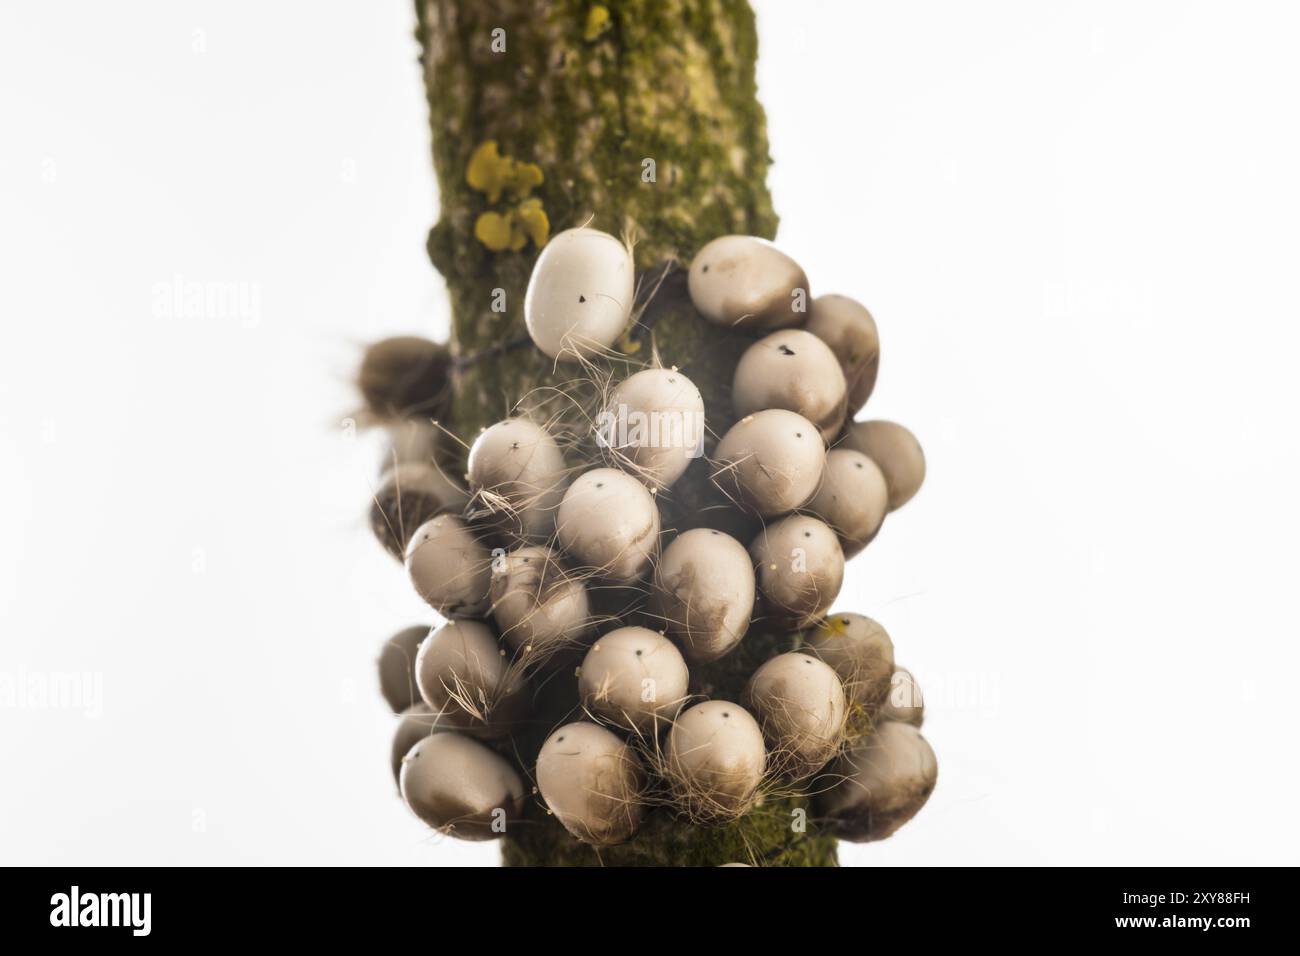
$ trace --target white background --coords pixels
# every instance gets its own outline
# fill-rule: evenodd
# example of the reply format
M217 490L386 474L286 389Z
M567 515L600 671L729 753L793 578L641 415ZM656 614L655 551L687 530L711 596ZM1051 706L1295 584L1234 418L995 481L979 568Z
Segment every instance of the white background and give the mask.
M1300 231L1297 16L1288 3L865 3L758 3L780 243L809 269L814 290L850 293L874 310L885 342L880 386L867 411L911 425L929 454L928 484L852 567L839 607L878 615L928 693L927 734L941 759L940 787L918 819L885 844L843 847L845 864L1299 863L1295 710L1300 453L1295 417ZM422 248L436 205L410 2L167 2L4 5L0 36L0 676L90 673L103 682L100 716L16 700L0 709L0 863L496 863L495 847L431 839L396 799L386 764L392 722L377 694L371 663L382 638L424 615L398 568L369 538L362 517L378 447L342 427L359 343L396 331L444 335L448 305ZM184 282L237 283L257 304L240 315L165 315L155 293L178 277Z

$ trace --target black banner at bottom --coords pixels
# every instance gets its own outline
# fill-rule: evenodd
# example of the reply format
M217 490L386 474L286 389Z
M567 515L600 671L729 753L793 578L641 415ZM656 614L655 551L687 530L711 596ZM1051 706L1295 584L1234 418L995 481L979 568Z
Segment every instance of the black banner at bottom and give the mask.
M334 869L86 869L9 870L0 906L6 943L30 937L92 945L147 945L149 940L219 944L283 939L298 947L314 941L338 945L345 938L430 946L440 938L449 944L466 931L488 933L482 942L495 946L514 933L535 943L552 932L555 946L578 929L594 948L607 948L618 936L628 941L689 932L691 949L716 939L732 948L740 931L808 934L809 945L842 937L857 950L897 940L911 946L971 933L971 941L1045 941L1103 937L1183 945L1196 939L1230 947L1287 932L1292 871L1283 869L859 869L795 870L730 868L686 870Z

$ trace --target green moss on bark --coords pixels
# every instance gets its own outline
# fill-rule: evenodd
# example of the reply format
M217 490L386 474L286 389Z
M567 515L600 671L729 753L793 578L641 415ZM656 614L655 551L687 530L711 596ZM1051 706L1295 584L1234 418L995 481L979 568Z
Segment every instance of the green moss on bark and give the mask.
M755 94L757 39L752 12L743 0L609 0L609 25L586 40L591 3L580 0L416 0L441 209L428 241L429 256L447 282L453 313L452 350L461 359L525 336L522 305L536 250L490 252L474 235L475 220L494 206L464 180L470 157L484 141L496 140L502 154L540 167L544 180L531 194L540 199L553 233L585 223L633 239L644 292L671 262L685 263L708 240L731 232L773 237L777 223L765 182L769 163L764 114ZM503 843L507 865L716 865L732 861L766 865L835 865L834 839L791 827L798 800L771 798L730 827L691 827L662 808L651 814L639 836L627 845L598 852L571 839L534 799L527 816ZM710 430L720 435L732 421L727 392L744 337L705 323L690 306L680 270L659 288L635 336L655 346L664 365L677 365L703 390ZM455 377L451 421L466 440L506 413L527 391L572 377L533 348L506 350L463 366ZM789 636L753 630L739 651L697 673L697 685L716 696L736 699L755 665L789 645ZM704 467L694 467L664 502L665 526L681 528L723 520ZM541 737L572 706L577 689L557 677L552 701L540 701L537 726L516 743L521 764L529 775ZM505 312L492 311L498 289L504 293ZM651 347L644 344L636 359L647 360Z

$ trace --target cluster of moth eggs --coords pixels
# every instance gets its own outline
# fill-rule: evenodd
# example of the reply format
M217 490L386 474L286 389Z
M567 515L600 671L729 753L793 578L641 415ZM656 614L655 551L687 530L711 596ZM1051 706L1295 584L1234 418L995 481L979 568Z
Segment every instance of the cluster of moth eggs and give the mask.
M703 319L758 336L737 363L731 395L737 422L720 437L708 459L713 482L734 507L763 518L764 528L748 543L709 527L684 530L663 547L658 497L669 494L697 452L686 446L636 442L608 447L604 462L576 470L553 433L527 416L511 417L480 432L469 450L465 487L450 477L418 436L397 452L371 511L381 540L403 559L416 593L449 621L434 629L410 628L388 641L379 663L385 697L404 716L394 741L393 765L405 803L427 824L458 837L490 840L521 814L528 789L515 766L492 746L528 717L532 683L578 653L576 719L552 730L530 773L545 806L576 839L599 847L631 840L651 804L664 801L693 823L726 823L749 810L766 781L807 785L827 826L847 840L887 837L925 803L938 775L933 753L918 731L922 711L914 679L894 663L892 642L880 624L859 614L829 613L842 583L845 561L872 541L887 514L912 498L924 478L924 458L911 432L889 421L851 422L874 387L880 346L873 318L852 298L828 295L807 302L807 278L796 263L763 239L729 235L705 245L689 267L689 295ZM596 363L627 330L634 296L634 267L628 247L607 233L584 227L553 236L537 260L525 300L525 322L534 345L557 362ZM690 668L726 657L744 638L758 608L765 628L808 633L799 649L770 658L753 673L739 702L692 695ZM645 415L704 416L701 393L681 370L655 367L638 371L609 390L607 406ZM614 626L593 612L595 588L642 591L647 625ZM851 712L870 715L873 733L845 742Z

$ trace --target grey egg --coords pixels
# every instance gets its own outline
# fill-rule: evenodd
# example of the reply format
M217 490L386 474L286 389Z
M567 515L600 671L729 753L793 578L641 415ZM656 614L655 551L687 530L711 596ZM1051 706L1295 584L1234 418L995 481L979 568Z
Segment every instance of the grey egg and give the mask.
M889 691L878 711L878 719L883 720L895 720L921 727L924 719L924 702L921 689L911 672L904 668L896 668L892 676Z
M573 722L558 728L544 742L537 759L536 776L538 789L547 806L569 833L582 842L597 846L610 846L625 842L636 833L644 814L643 792L646 784L646 776L640 761L630 746L610 731L590 722Z
M433 710L451 720L474 726L497 724L514 715L514 702L524 695L521 676L513 672L490 628L481 622L470 620L455 620L431 631L422 643L416 659L416 678L421 697Z
M895 667L893 642L887 632L877 621L860 614L839 612L827 616L806 638L805 645L807 649L835 669L851 699L873 712L885 699Z
M398 713L405 710L420 699L415 680L415 662L420 644L430 631L428 625L416 625L404 629L387 640L382 648L377 662L381 694L393 712Z
M847 752L829 768L826 774L814 781L816 812L827 820L829 828L840 838L854 842L869 842L887 838L915 815L928 800L937 782L938 768L934 752L917 728L907 723L889 721L878 725L875 732Z
M667 727L686 700L689 678L688 668L678 648L663 635L643 627L630 626L615 629L597 639L587 653L580 668L579 692L582 705L604 722L651 738Z
M525 788L519 775L505 759L479 742L456 732L435 733L418 741L402 759L399 775L399 786L404 800L413 813L427 824L443 833L462 839L479 841L500 838L518 817L523 807Z
M738 817L752 806L767 767L767 757L762 731L752 715L743 706L724 700L713 700L694 705L680 713L666 739L664 773L675 803L695 823L721 823Z
M491 576L491 556L485 546L462 519L443 513L424 523L417 529L407 546L406 565L409 577L418 595L442 614L455 617L470 617L480 615L486 610Z
M358 376L358 386L369 412L377 419L396 419L406 417L439 417L445 410L450 398L449 378L451 357L446 345L415 336L398 336L381 340L368 346L362 360Z
M729 428L714 450L714 481L727 494L762 516L776 516L799 508L812 498L820 483L826 456L825 444L816 426L796 413L781 409L768 409L745 417Z
M860 304L847 296L830 294L818 296L813 302L811 313L805 328L826 343L839 361L848 386L848 415L854 414L866 403L874 388L879 366L880 344L877 326L870 312Z
M541 546L524 546L494 559L490 589L491 613L505 641L524 656L549 654L558 648L581 642L592 629L593 623L587 589L581 578L567 571L551 549Z
M750 553L755 565L758 591L762 595L764 610L778 621L802 626L824 615L839 593L843 580L845 559L835 532L821 519L803 515L792 515L768 525L751 544Z
M642 483L624 472L609 468L595 468L579 476L566 491L559 507L556 531L561 546L574 560L581 571L589 571L612 582L630 583L640 578L648 568L657 550L660 525L658 508L653 497Z
M837 754L845 736L847 704L845 692L835 671L821 660L806 654L793 652L779 655L767 661L753 674L747 686L746 700L758 720L768 745L770 762L783 774L795 779L801 779L820 769Z
M829 347L815 335L802 329L785 329L770 334L751 345L742 355L734 374L732 397L733 407L738 417L769 409L784 409L798 413L817 426L823 438L828 441L838 434L846 415L847 387L839 362Z
M689 294L695 307L708 322L759 333L804 323L811 306L808 279L803 269L792 259L766 240L754 236L728 235L713 240L700 249L692 261L688 275Z
M468 475L475 513L494 523L509 533L527 539L546 539L554 529L557 509L566 487L568 471L564 456L553 436L539 425L525 418L510 418L497 423L481 432L469 450Z
M816 493L803 509L821 518L837 532L846 558L854 556L865 548L878 533L888 509L889 492L883 473L874 461L861 453L847 448L835 448L828 452L821 485Z
M461 510L469 499L466 491L439 466L431 462L405 460L385 470L373 495L369 515L372 532L383 547L399 561L403 559L407 546L418 528L436 515Z
M417 701L401 712L401 719L393 737L391 752L391 761L394 779L400 783L400 772L402 760L415 744L440 729L437 715L422 701Z
M847 428L842 445L862 453L876 462L884 475L889 491L889 511L896 510L909 501L921 487L926 473L926 464L924 454L915 436L903 426L890 421L873 420L854 423Z
M653 368L637 372L616 386L597 420L598 436L616 464L657 488L668 488L682 476L692 459L702 456L705 433L704 403L698 388L682 373L674 369Z
M742 640L750 624L756 592L753 564L746 549L731 536L716 530L701 528L684 531L664 550L656 566L654 580L654 609L663 620L667 633L681 645L688 661L702 663L720 659Z

